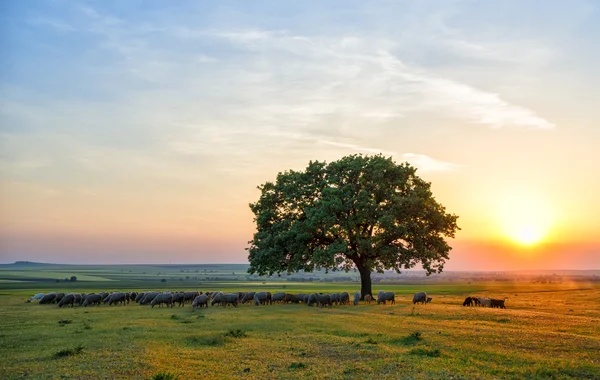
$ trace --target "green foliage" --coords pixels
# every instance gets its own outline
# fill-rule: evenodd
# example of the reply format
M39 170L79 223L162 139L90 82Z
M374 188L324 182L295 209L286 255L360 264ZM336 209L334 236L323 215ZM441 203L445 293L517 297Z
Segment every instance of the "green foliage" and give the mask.
M365 342L366 344L370 344L374 345L378 344L378 341L375 340L371 337L369 337Z
M257 228L249 247L249 273L263 275L290 273L302 270L311 272L315 269L342 270L348 271L355 267L359 270L363 283L363 293L370 293L370 273L374 270L381 272L386 269L400 270L414 268L419 262L428 273L441 272L451 248L443 238L455 236L457 216L445 212L445 208L434 199L429 184L416 175L416 169L406 163L398 165L391 159L380 155L372 156L352 155L330 163L311 161L305 171L288 171L278 174L275 182L267 182L259 187L261 194L258 201L250 205Z
M62 319L58 321L59 326L60 325L64 325L72 323L72 320L68 319Z
M83 349L84 348L80 345L73 348L62 349L62 350L56 352L54 355L55 358L60 358L69 356L73 356L79 354Z
M187 338L188 343L193 346L222 346L225 342L224 336L216 335L214 336L192 336Z

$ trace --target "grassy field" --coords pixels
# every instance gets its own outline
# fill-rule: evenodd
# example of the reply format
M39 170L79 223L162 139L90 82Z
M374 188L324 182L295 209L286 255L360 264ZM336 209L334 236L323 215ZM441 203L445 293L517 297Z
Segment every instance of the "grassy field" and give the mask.
M376 290L383 289L396 291L396 305L337 306L321 309L298 305L219 307L193 311L191 307L153 308L137 305L63 308L24 302L36 292L54 290L59 283L38 282L38 289L26 286L19 290L16 282L0 285L0 379L115 379L119 378L150 379L161 373L173 374L182 379L397 379L480 378L600 379L600 285L582 282L553 284L493 283L375 286ZM266 282L204 282L202 288L153 282L155 289L168 289L241 291L266 289L272 292L355 291L357 284ZM71 291L129 290L130 281L112 281L60 283ZM466 295L508 297L507 310L461 307ZM426 290L434 299L432 304L414 306L410 302L413 292ZM103 277L100 271L87 273L90 277ZM57 268L57 273L71 273Z

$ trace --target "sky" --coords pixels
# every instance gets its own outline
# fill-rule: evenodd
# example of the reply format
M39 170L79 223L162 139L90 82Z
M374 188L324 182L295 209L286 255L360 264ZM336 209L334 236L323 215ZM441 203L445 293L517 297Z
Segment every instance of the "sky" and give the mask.
M281 1L119 1L7 0L0 5L0 263L21 260L64 263L246 263L248 242L256 228L248 205L260 196L256 187L288 169L303 170L311 159L330 162L351 154L383 154L418 167L417 174L431 183L435 198L460 219L446 270L600 269L600 4L595 1Z

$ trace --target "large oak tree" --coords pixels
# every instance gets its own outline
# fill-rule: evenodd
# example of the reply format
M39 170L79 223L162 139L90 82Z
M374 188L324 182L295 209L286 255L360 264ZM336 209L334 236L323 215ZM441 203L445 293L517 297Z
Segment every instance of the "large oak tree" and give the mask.
M397 164L392 159L379 155L372 156L352 155L330 163L311 161L305 171L288 171L278 174L275 182L267 182L257 188L261 191L259 201L249 205L254 214L257 230L249 244L249 273L269 275L319 269L348 271L355 268L361 275L361 295L372 294L371 273L375 271L410 269L420 263L428 274L442 271L451 249L444 237L453 238L457 228L457 216L446 212L445 208L434 199L429 184L416 175L416 169L407 163Z

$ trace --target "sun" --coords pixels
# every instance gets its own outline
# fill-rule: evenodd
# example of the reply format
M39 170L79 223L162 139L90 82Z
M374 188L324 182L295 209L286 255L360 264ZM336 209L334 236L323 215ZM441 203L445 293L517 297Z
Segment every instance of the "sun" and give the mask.
M498 206L497 213L499 225L499 231L504 238L524 247L532 247L548 239L552 225L553 217L551 209L543 200L541 196L524 193L519 194L505 194L503 198L497 203Z

